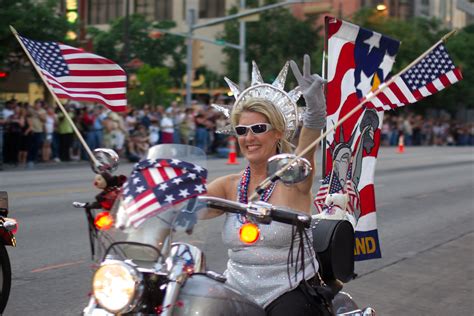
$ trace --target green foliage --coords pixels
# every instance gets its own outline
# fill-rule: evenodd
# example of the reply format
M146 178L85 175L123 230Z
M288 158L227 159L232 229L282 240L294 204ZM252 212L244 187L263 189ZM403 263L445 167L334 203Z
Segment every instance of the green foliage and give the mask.
M59 2L54 0L42 1L43 2L28 0L2 0L0 14L0 68L6 67L11 69L16 68L22 65L26 59L26 57L10 30L9 25L11 25L23 36L36 40L59 41L64 42L66 32L70 27L64 15L59 14L58 6Z
M302 64L303 55L306 53L313 55L320 51L323 44L322 38L318 34L318 30L312 26L312 21L301 21L294 17L289 10L283 8L279 8L263 12L258 22L251 22L246 24L246 29L247 61L255 60L257 63L262 73L263 78L267 83L276 77L287 60L294 59L298 64ZM225 65L227 69L226 75L237 83L239 78L239 53L236 49L225 48L224 52L229 57ZM239 39L239 21L230 21L225 24L224 32L221 34L221 38L227 42L234 43L238 43ZM321 54L318 59L312 58L312 69L320 69ZM234 7L229 14L235 13L238 10Z
M128 90L128 98L131 104L136 107L141 107L145 104L156 105L169 103L172 97L170 93L168 92L171 87L171 82L168 68L162 67L154 67L146 64L137 71L137 80L138 82L136 87Z
M175 23L171 21L162 21L153 23L148 21L141 15L133 15L129 17L129 30L128 34L129 42L129 51L127 57L124 46L125 34L124 29L125 18L120 18L112 22L109 31L103 31L93 28L89 28L89 34L93 36L94 49L97 54L104 56L120 63L124 66L131 60L136 58L153 67L164 67L166 62L171 71L172 78L179 78L185 71L185 66L182 61L185 56L184 39L175 35L159 34L159 38L153 38L150 35L153 29L169 29L175 26Z
M391 73L395 75L438 41L450 30L444 28L439 20L415 17L406 21L391 18L377 14L375 10L366 9L358 12L358 14L354 17L353 22L359 25L379 32L401 41L401 46L396 58L396 62ZM428 108L442 109L450 112L454 112L461 107L473 108L474 90L470 89L474 84L474 80L472 72L474 61L474 26L470 25L461 30L457 35L450 38L446 45L456 65L461 67L464 76L463 80L444 90L419 102L414 106L410 106L407 110L418 112L425 112Z

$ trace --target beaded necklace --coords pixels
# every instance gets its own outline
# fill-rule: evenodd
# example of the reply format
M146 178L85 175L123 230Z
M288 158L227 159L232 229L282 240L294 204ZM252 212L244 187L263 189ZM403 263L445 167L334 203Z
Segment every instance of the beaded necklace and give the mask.
M248 203L248 187L250 180L250 166L247 166L244 171L238 186L238 199L240 203ZM273 192L277 182L273 182L271 186L266 189L260 197L260 201L267 202L271 196ZM237 217L239 221L243 224L247 222L246 217L239 214L238 213Z

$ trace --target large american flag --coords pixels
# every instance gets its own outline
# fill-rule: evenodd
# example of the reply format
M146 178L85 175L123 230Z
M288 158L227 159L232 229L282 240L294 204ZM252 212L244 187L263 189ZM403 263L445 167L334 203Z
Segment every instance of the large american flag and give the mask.
M125 111L127 106L126 91L126 87L127 79L125 71L118 65L112 61L103 57L66 45L54 42L44 42L36 41L19 36L19 38L36 64L39 68L54 92L60 98L65 98L80 101L90 101L100 103L106 106L113 111Z
M326 47L327 57L327 129L331 128L344 116L360 103L368 93L375 90L379 84L386 80L392 68L399 46L399 42L381 34L332 17L326 17L327 42ZM337 145L342 144L351 148L351 157L345 160L348 165L346 170L351 169L351 176L346 187L354 192L353 197L358 197L358 201L352 198L352 208L358 218L356 229L356 245L364 244L369 238L371 243L370 252L366 246L365 251L355 251L355 260L363 260L381 257L376 218L376 209L374 183L374 174L378 150L380 143L380 128L383 122L383 113L368 109L360 109L332 133L327 136L328 147L325 154L326 158L326 172L323 178L327 181L333 170L333 161L332 152ZM327 191L324 181L316 198L317 208Z
M462 75L460 69L456 67L450 57L446 48L443 43L440 43L428 54L417 63L402 74L380 92L373 98L365 104L365 106L374 108L379 111L388 110L403 106L407 104L414 103L425 97L429 96L438 92L462 79Z
M207 192L205 186L207 175L207 170L197 165L176 159L147 159L141 161L135 165L134 170L128 180L123 186L124 204L125 212L128 217L128 223L135 227L137 227L148 219L166 210L166 208Z

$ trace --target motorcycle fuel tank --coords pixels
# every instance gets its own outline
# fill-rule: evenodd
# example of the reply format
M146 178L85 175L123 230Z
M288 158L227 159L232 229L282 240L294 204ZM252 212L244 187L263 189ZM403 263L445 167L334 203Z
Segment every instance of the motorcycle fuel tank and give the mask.
M222 282L213 279L203 274L193 274L186 282L184 286L181 290L178 299L182 304L180 308L174 308L173 315L179 316L192 315L216 315L235 316L239 315L248 316L265 316L264 310L255 303L249 300Z

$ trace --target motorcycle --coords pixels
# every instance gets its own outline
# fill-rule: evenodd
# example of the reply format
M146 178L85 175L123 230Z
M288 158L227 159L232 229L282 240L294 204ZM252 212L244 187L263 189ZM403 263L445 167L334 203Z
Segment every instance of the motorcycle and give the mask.
M317 254L322 279L330 288L334 296L332 307L336 315L375 315L373 308L360 309L348 294L341 291L343 282L347 282L354 278L354 232L350 222L318 219L297 211L263 202L251 202L246 204L208 196L195 197L156 212L138 225L132 225L126 209L127 203L125 196L119 196L110 212L91 209L91 203L73 202L74 206L85 209L88 221L91 250L98 263L92 282L92 294L88 304L83 311L83 315L145 314L168 315L265 315L264 309L225 283L225 276L207 269L206 257L200 248L214 247L207 242L206 233L213 230L209 220L201 220L208 208L218 209L226 213L237 213L250 218L252 222L265 225L275 221L294 226L298 229L311 228L313 233L313 246ZM206 155L200 149L185 145L171 144L154 146L149 150L148 159L171 159L190 162L206 168ZM279 179L288 184L300 181L308 173L309 163L297 161ZM287 163L291 157L285 156L269 161L269 170L276 170ZM240 229L241 239L249 244L251 236L259 232ZM109 166L116 164L106 162L107 158L102 155L100 161ZM110 157L113 162L117 157Z
M0 314L2 314L7 304L11 287L11 265L6 246L16 247L16 242L15 233L16 233L18 226L15 219L7 217L9 212L8 205L8 194L4 191L0 191L0 263Z

